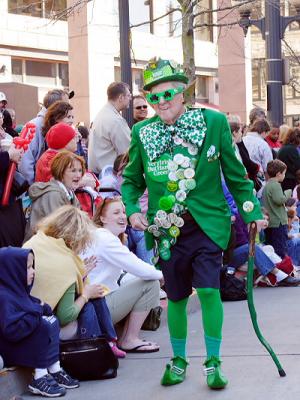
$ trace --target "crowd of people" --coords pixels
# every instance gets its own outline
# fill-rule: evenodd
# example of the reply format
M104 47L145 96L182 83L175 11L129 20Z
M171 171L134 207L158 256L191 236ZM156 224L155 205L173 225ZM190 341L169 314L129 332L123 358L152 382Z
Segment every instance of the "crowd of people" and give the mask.
M63 396L67 389L79 387L79 382L61 368L59 360L59 341L104 336L116 357L123 358L129 353L150 353L159 351L159 344L142 339L140 331L150 311L158 306L161 298L168 296L168 323L174 356L166 368L161 383L166 386L181 383L185 378L187 363L185 347L187 332L186 304L193 286L201 303L207 358L205 364L208 386L213 389L225 388L229 380L221 373L220 351L223 311L219 292L221 267L236 272L246 270L249 241L247 223L256 220L261 231L255 254L255 284L274 286L296 286L300 284L297 272L300 267L300 128L271 124L262 108L254 107L249 116L249 125L243 125L239 117L205 109L189 108L184 105L184 93L188 81L182 71L167 60L156 60L148 65L144 76L146 96L139 94L132 97L129 86L122 82L112 82L107 89L107 102L97 115L89 128L77 124L70 100L75 93L56 89L48 91L37 116L30 121L34 126L35 133L26 150L20 149L13 140L20 132L4 93L0 93L0 200L6 188L8 172L12 163L18 166L7 205L0 204L0 297L3 311L0 315L0 354L6 367L17 365L34 368L34 376L28 388L32 393L50 397ZM131 130L120 112L133 106L134 125ZM149 104L156 114L148 118ZM121 327L119 337L116 332L116 323Z

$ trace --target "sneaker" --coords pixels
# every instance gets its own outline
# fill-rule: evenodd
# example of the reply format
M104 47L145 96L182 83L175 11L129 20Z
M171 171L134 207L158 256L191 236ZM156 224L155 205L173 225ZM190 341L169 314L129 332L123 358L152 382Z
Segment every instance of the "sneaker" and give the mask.
M47 397L57 397L64 396L66 393L66 389L58 385L58 384L53 377L49 374L46 375L38 379L33 379L31 383L29 384L28 388L31 393L44 396Z
M78 388L80 385L79 381L76 379L74 379L69 375L61 368L61 370L56 373L53 373L51 374L52 376L59 385L60 386L64 388L69 389Z

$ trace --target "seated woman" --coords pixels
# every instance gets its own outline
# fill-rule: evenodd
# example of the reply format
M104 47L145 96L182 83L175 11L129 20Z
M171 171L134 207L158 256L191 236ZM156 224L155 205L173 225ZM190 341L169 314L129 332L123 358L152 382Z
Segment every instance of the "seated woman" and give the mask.
M118 350L115 346L116 340L116 335L105 299L105 288L99 284L88 284L85 279L87 272L84 267L84 263L78 255L91 242L91 232L94 228L93 224L85 213L75 207L66 205L59 208L39 223L37 234L24 244L23 247L33 249L36 259L36 278L34 282L32 293L51 306L60 323L61 328L75 321L75 330L63 339L97 337L101 335L105 335L113 348L115 355Z
M61 206L70 204L79 207L79 203L74 193L77 188L82 177L85 171L84 159L69 151L62 151L55 156L51 165L51 172L54 178L47 182L37 182L30 186L29 191L29 195L32 201L31 214L26 229L25 240L27 240L34 234L37 223L44 217Z
M159 305L159 281L162 277L162 272L157 270L154 266L146 263L134 255L122 242L127 223L124 206L120 198L106 198L97 208L94 218L94 223L99 227L93 234L93 242L89 249L86 251L85 255L93 255L97 256L97 262L96 266L89 274L90 281L94 284L102 283L110 289L110 293L106 297L108 307L112 316L113 323L116 323L127 317L122 335L118 342L120 347L127 352L145 353L158 351L159 347L154 343L146 342L139 338L140 329L150 310ZM130 280L120 287L117 282L123 269L141 279Z
M59 356L59 326L57 320L53 315L51 307L47 304L30 295L35 273L34 266L34 253L30 250L11 247L0 249L0 300L1 304L0 323L0 353L4 359L5 367L20 366L34 368L34 376L29 386L30 392L44 396L51 397L63 396L66 392L66 388L74 388L79 387L79 382L71 377L60 367Z
M101 188L112 188L116 189L116 192L101 192L101 197L115 197L117 193L121 193L121 187L123 180L122 174L125 168L129 161L129 153L127 152L117 156L114 162L112 169L108 168L112 166L107 166L107 175L105 172L106 168L102 169L101 184ZM145 240L144 231L134 229L130 226L127 226L126 232L128 241L127 242L129 249L141 259L148 263L152 263L153 254L153 250L147 250ZM148 207L148 191L146 190L139 200L139 203L143 214L146 215ZM161 290L161 298L165 298L166 296L165 292Z

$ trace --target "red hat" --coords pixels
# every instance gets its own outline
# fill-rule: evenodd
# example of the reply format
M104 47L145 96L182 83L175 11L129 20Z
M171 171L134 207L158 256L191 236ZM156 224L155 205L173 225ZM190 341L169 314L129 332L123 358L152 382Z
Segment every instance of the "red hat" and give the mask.
M46 141L48 145L49 148L57 150L64 148L76 135L75 129L69 125L68 125L64 123L58 123L56 124L50 128L46 135Z

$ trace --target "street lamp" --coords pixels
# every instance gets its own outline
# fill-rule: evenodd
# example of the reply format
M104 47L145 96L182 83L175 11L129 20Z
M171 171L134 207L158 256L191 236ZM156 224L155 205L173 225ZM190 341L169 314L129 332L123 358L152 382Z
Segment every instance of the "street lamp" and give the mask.
M129 12L129 4L128 0L119 0L119 18L120 40L120 59L121 77L121 81L127 83L130 88L131 93L132 91L132 75L131 66L130 47L130 43ZM133 123L133 112L132 107L130 107L122 112L123 117L127 120L128 125L131 127Z
M283 39L285 30L290 23L294 21L300 21L300 0L288 0L296 9L298 15L292 16L280 16L280 0L265 0L265 17L258 19L251 19L251 14L255 1L241 4L238 9L240 16L239 24L242 28L246 37L248 29L252 24L260 30L265 41L266 52L267 90L267 106L268 118L271 123L283 124L283 96L282 92L283 80L283 65L281 41ZM233 3L240 4L239 0Z

